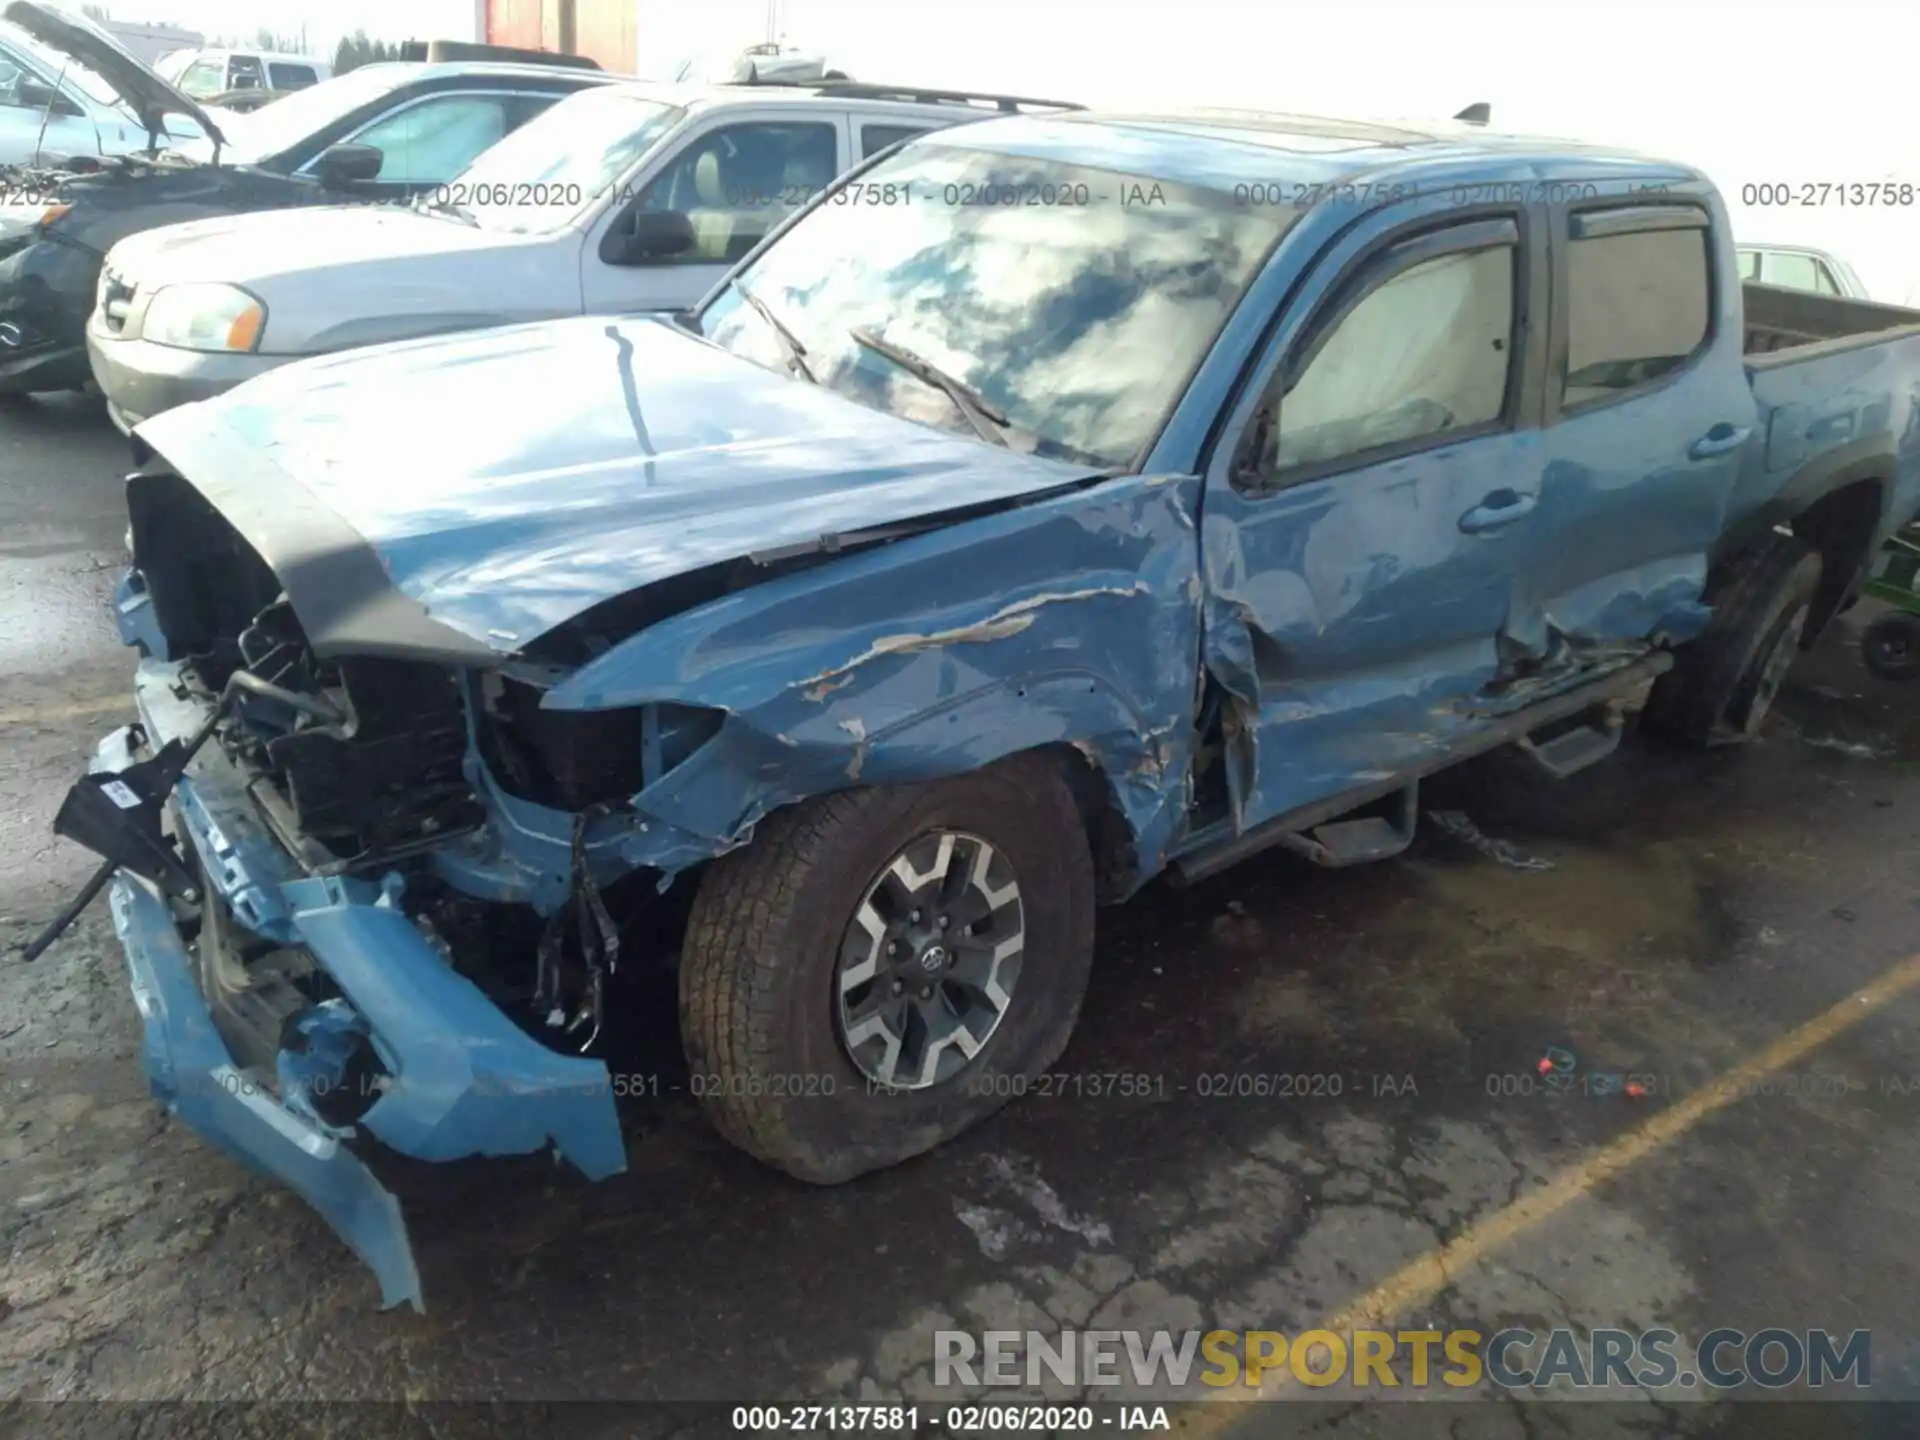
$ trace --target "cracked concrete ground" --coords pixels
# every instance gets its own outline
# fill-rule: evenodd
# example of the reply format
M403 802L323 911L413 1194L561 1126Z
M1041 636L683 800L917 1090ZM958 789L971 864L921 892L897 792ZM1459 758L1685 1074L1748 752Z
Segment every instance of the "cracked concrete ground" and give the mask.
M661 1095L626 1106L630 1173L596 1187L545 1160L390 1167L413 1224L430 1312L380 1314L372 1280L297 1199L231 1164L148 1101L118 948L98 910L35 966L0 959L0 1394L30 1401L387 1400L339 1422L359 1436L433 1425L442 1401L914 1399L937 1408L960 1397L933 1384L934 1330L1307 1328L1920 949L1920 693L1873 682L1848 648L1852 622L1804 665L1767 739L1745 752L1681 757L1633 742L1608 765L1558 786L1492 762L1437 782L1429 799L1553 868L1520 870L1435 830L1399 862L1336 873L1262 856L1187 892L1156 889L1105 922L1082 1027L1053 1081L936 1155L835 1190L798 1186L728 1149L696 1115L678 1057L654 1030ZM1871 1328L1877 1392L1920 1397L1920 1307L1910 1243L1920 1165L1920 999L1909 994L1632 1168L1462 1270L1400 1328ZM122 441L77 403L35 402L0 412L0 788L0 947L24 939L91 867L45 829L63 787L115 712L129 669L100 608L120 559ZM1488 1437L1744 1433L1696 1393L1644 1393L1602 1406L1482 1391L1407 1406L1394 1394L1264 1408L1247 1433ZM1572 1051L1584 1071L1655 1076L1648 1098L1516 1091L1549 1045ZM143 1411L93 1403L30 1408L31 1427L94 1435ZM568 1433L637 1433L632 1412L571 1413ZM262 1434L299 1433L302 1412L249 1412Z

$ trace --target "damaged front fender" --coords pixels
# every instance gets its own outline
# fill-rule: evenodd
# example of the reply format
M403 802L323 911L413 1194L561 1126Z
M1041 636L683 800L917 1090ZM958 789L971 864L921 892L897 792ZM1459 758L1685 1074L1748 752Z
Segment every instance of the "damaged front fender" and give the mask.
M652 626L570 675L545 695L546 708L584 710L669 703L718 709L725 719L707 742L632 798L640 824L665 827L649 863L668 871L745 842L758 819L779 806L854 785L920 781L969 772L1015 752L1050 744L1071 744L1099 768L1133 839L1135 884L1160 869L1185 812L1199 649L1197 477L1129 477L905 539L731 595ZM676 849L667 837L699 837Z

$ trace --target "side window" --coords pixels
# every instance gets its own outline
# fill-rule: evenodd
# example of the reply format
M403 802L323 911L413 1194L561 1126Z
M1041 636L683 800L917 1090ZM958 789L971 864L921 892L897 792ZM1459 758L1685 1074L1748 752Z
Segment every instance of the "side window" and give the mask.
M507 104L506 127L509 133L542 113L564 96L556 93L533 94L522 93L504 98Z
M745 255L765 234L834 180L838 170L836 128L830 124L751 121L721 127L695 139L636 198L637 209L686 214L695 233L695 249L663 263L729 264Z
M898 142L926 133L933 127L869 123L862 126L861 159L868 158Z
M1706 342L1710 326L1710 253L1706 228L1647 229L1574 238L1568 255L1568 354L1562 408L1575 407L1653 382L1683 364Z
M1274 483L1289 471L1349 459L1498 420L1504 410L1512 352L1518 253L1513 245L1500 245L1437 256L1393 274L1366 294L1323 341L1292 388L1263 407L1243 446L1235 477L1257 488Z
M1836 296L1842 294L1842 290L1826 263L1815 261L1815 288L1818 293Z
M1814 259L1808 255L1789 252L1771 252L1767 257L1766 272L1768 284L1799 290L1812 291L1818 288L1818 266Z
M384 159L376 180L388 184L439 184L455 178L478 155L503 138L509 128L506 118L507 96L462 94L437 97L416 103L380 119L352 137L352 142L380 148Z
M293 90L307 87L316 83L316 73L310 66L280 62L270 62L268 68L271 83L269 88L277 90Z
M1761 251L1740 251L1738 257L1740 278L1744 282L1759 282Z
M28 108L19 92L23 84L43 83L37 75L4 50L0 50L0 107Z
M230 59L227 82L229 89L263 89L265 84L262 63L258 56L235 56Z
M177 88L190 97L196 99L209 98L225 90L225 61L208 59L197 61L187 68L178 83Z

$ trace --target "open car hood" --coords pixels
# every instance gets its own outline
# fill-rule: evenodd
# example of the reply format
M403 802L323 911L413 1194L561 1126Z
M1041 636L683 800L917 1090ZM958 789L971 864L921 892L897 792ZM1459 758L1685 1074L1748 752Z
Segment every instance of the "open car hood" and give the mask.
M76 59L110 83L154 139L165 132L164 117L170 113L191 118L216 144L225 145L225 137L206 111L86 20L33 0L7 0L0 15L44 46Z

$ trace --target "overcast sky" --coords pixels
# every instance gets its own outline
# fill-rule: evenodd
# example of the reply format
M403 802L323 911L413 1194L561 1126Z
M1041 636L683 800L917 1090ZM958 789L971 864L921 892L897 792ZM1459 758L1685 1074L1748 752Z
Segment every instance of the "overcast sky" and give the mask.
M1417 116L1450 113L1475 100L1491 102L1497 124L1648 148L1705 166L1737 205L1742 183L1876 180L1895 174L1920 184L1920 126L1914 119L1912 56L1920 52L1920 6L1908 0L1828 0L1816 6L1755 0L1618 0L1604 7L1550 0L1329 0L1313 5L1244 0L783 0L781 26L790 42L824 52L856 77L993 88L1104 103L1233 105L1328 114ZM472 37L474 0L106 0L115 19L172 21L205 31L306 28L316 49L358 26L386 38ZM1738 210L1742 238L1800 241L1844 251L1883 299L1920 301L1920 205L1863 212L1828 207ZM642 73L662 70L691 52L731 52L765 34L766 0L624 0L639 5Z

